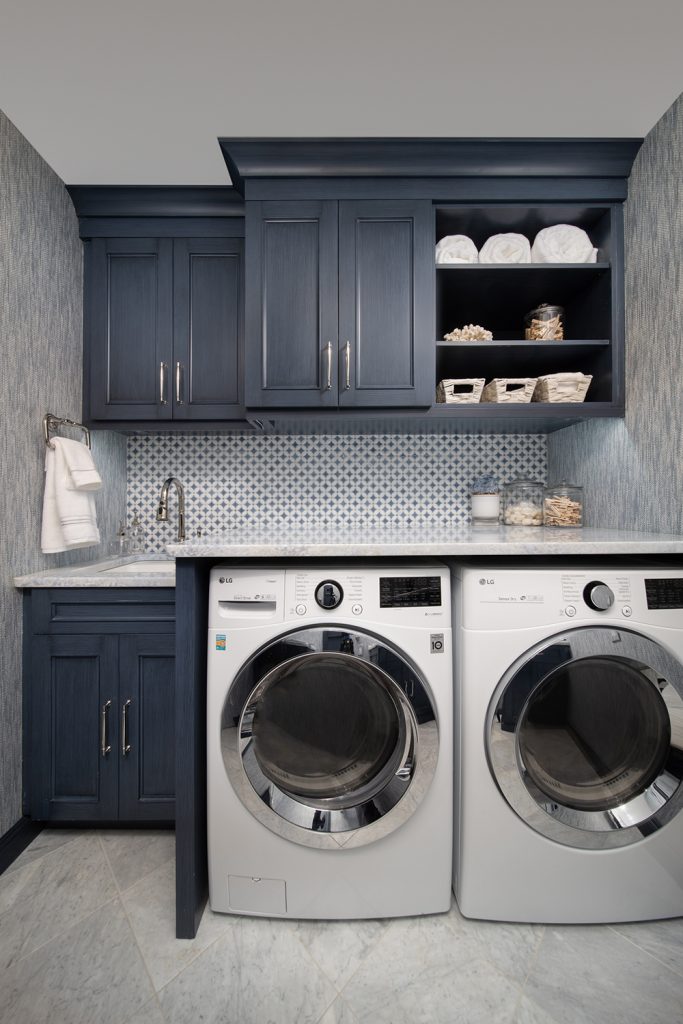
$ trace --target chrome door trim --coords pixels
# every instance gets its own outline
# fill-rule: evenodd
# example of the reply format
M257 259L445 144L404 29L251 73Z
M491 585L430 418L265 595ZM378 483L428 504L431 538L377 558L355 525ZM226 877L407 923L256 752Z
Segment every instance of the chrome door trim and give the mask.
M355 847L374 842L396 830L410 818L420 804L433 778L437 762L439 737L434 704L428 686L406 656L387 641L367 631L352 630L345 624L327 624L293 630L279 635L252 655L239 670L226 696L221 721L221 751L227 776L236 794L252 816L277 835L304 846L322 849L340 849L347 845ZM323 653L322 639L327 632L343 632L354 646L354 653L327 651L329 655L361 661L380 677L402 716L403 727L401 755L387 784L378 792L368 791L355 806L339 806L339 801L322 799L316 802L295 799L263 774L254 755L251 727L254 705L272 675L294 660L308 657L306 651L282 658L254 684L249 684L251 666L279 645L295 643L307 649L309 655ZM405 682L402 686L386 671L370 659L371 651L376 658L378 647L399 659Z
M683 717L683 665L661 645L639 633L619 627L603 626L599 627L582 627L555 634L530 648L510 666L498 684L488 707L485 725L485 748L490 771L503 797L522 820L537 832L563 845L590 850L612 849L636 843L664 826L683 809L683 748L672 743L663 769L651 785L622 805L603 811L579 810L551 800L533 782L525 768L519 747L517 724L514 732L504 732L499 726L496 713L504 694L519 681L520 670L549 648L561 643L570 645L572 657L560 665L553 666L528 692L517 721L523 721L525 710L534 694L557 670L585 658L598 657L615 658L642 672L643 678L655 688L664 702L673 726L672 709ZM647 668L658 677L659 683L642 670Z

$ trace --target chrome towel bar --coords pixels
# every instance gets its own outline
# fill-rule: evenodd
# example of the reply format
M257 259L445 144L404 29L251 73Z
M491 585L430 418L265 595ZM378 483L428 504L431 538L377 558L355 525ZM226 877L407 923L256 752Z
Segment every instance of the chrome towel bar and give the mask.
M51 448L55 447L51 444L51 433L57 427L61 425L67 425L82 430L84 434L84 441L88 448L91 448L90 432L88 428L79 422L65 418L57 417L50 413L46 413L43 418L43 432L46 445Z

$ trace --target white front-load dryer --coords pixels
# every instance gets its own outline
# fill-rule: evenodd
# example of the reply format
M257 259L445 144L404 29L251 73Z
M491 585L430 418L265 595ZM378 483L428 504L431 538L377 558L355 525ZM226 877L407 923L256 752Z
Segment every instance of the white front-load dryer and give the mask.
M643 920L683 916L683 569L581 568L512 569L498 566L461 568L454 571L456 616L456 824L454 858L454 889L461 912L468 917L523 922L587 923Z
M343 564L267 569L222 565L211 570L209 603L207 740L208 756L208 836L210 904L215 911L283 917L324 919L373 918L446 912L450 905L452 850L452 662L449 570L441 564L374 566Z

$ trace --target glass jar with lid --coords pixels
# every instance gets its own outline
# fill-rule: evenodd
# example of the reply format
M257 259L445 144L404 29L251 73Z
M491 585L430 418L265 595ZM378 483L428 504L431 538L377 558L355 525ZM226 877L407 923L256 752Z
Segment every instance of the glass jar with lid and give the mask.
M554 527L581 527L583 523L583 487L570 484L563 481L559 484L544 488L543 516L545 526Z
M516 479L505 485L503 496L503 520L505 525L512 526L541 526L543 522L543 508L544 488L542 483L529 479Z

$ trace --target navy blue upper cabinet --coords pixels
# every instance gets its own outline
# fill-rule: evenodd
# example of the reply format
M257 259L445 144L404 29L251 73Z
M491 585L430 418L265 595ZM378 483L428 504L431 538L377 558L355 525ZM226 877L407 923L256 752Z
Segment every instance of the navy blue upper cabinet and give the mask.
M257 408L426 407L432 403L434 366L433 245L433 215L431 202L420 200L326 200L248 201L246 205L246 405Z
M85 407L89 421L215 421L241 418L241 340L243 336L243 240L239 238L140 238L94 237L86 247Z

